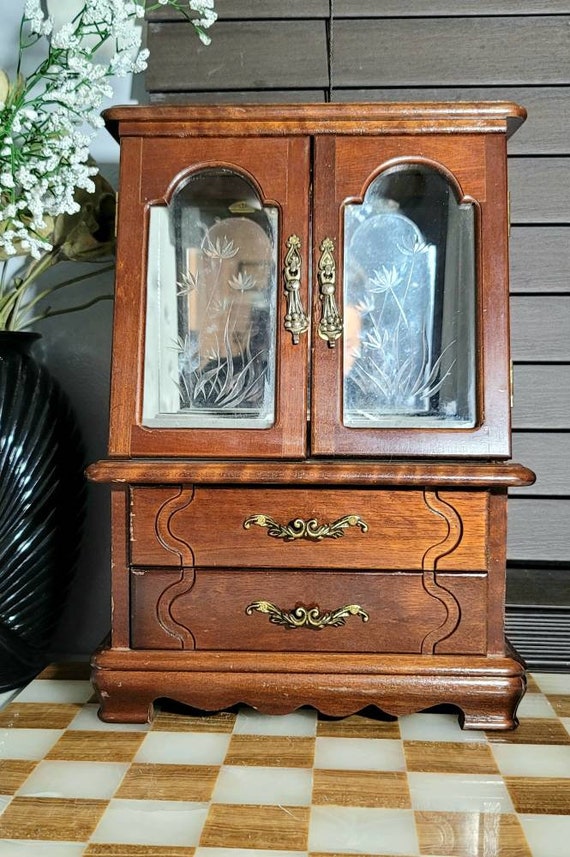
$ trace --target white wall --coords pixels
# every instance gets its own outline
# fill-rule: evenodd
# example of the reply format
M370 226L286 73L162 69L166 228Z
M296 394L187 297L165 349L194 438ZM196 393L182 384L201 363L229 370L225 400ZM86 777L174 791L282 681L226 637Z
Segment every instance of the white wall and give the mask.
M42 335L40 351L46 364L68 395L77 416L86 449L86 463L105 457L107 441L110 355L112 322L112 301L104 301L87 310L46 320L35 327ZM62 613L60 629L54 644L54 652L73 654L90 654L108 632L110 624L109 548L110 538L108 487L89 485L87 491L87 517L76 579L67 604ZM17 58L18 31L23 0L0 0L2 25L0 29L0 66L11 73ZM116 187L118 147L106 131L102 129L90 150L101 167L101 171ZM113 274L106 274L79 286L72 297L82 304L96 295L111 294L113 290ZM92 271L93 267L68 263L56 266L50 273L51 282L77 275L80 270ZM115 95L111 103L124 103L130 99L131 80L123 79L115 85ZM76 0L56 0L58 16ZM53 306L66 304L72 295L67 293L49 303Z

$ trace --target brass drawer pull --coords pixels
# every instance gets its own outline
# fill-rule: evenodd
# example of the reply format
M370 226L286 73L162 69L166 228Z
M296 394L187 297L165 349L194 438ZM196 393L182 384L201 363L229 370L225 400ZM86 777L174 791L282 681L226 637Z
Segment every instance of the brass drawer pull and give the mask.
M284 288L287 301L287 308L284 323L285 329L291 333L293 344L299 344L299 334L306 332L309 326L309 320L303 308L300 296L301 274L300 238L296 235L291 235L286 242L288 250L284 260Z
M337 307L335 299L336 277L336 266L333 254L335 244L331 238L325 238L320 245L321 255L318 265L318 276L321 305L321 317L318 328L318 336L326 341L331 348L335 346L336 340L341 337L343 329L343 322Z
M367 623L369 616L359 605L353 604L345 606L333 611L326 611L321 613L318 606L307 608L299 605L291 610L283 610L270 602L259 600L248 605L245 610L247 615L252 615L254 611L261 613L268 614L270 623L281 625L289 629L306 628L313 630L321 630L326 627L337 627L344 626L347 618L352 615L361 617L362 621Z
M368 524L358 515L347 515L329 524L321 524L314 518L307 520L297 518L284 525L277 522L272 518L266 515L259 514L248 517L244 522L243 527L248 530L252 525L268 528L268 536L289 541L304 539L311 541L320 541L325 538L339 539L344 535L344 530L349 527L358 526L363 533L368 532Z

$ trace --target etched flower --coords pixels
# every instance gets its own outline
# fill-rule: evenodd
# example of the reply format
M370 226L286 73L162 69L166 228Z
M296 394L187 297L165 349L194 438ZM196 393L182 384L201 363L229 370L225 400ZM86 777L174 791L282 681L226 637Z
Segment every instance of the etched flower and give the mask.
M224 236L223 238L217 237L214 242L206 235L205 242L205 246L203 246L203 251L207 257L218 259L228 259L236 256L240 248L235 246L233 241Z
M369 278L366 288L371 292L381 292L392 291L402 282L402 278L396 267L393 264L390 269L383 265L381 270L375 270L373 277Z
M228 286L233 289L241 292L253 289L257 284L256 279L251 275L241 271L238 274L231 277L228 282Z

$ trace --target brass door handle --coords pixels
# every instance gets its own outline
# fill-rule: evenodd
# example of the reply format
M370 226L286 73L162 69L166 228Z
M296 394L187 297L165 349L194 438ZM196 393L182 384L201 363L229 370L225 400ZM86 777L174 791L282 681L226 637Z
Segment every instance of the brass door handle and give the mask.
M331 348L335 346L336 340L341 337L343 329L343 322L337 307L335 298L336 280L336 263L333 255L334 249L333 239L325 238L320 245L321 254L318 265L318 276L321 305L321 317L318 328L319 337L326 341Z
M369 528L364 520L358 515L353 514L344 516L331 523L319 524L316 518L307 519L296 518L286 524L280 524L268 515L257 514L249 517L244 521L243 528L248 529L253 525L267 528L269 536L287 541L295 541L301 539L312 541L320 541L326 538L338 539L344 536L344 530L355 525L365 534Z
M286 314L284 320L284 328L291 333L293 344L298 344L300 334L306 332L309 326L309 320L303 308L300 295L301 275L301 268L302 262L300 253L301 241L297 235L291 235L287 240L286 245L288 249L284 261L284 287L287 303Z
M321 612L318 606L311 607L297 606L290 610L285 610L267 601L260 600L251 603L245 609L246 615L252 615L254 611L269 615L269 623L281 625L289 629L304 628L312 630L321 630L327 627L340 627L345 625L346 619L352 615L358 616L366 623L369 619L369 615L359 605L353 604L344 606L334 610Z

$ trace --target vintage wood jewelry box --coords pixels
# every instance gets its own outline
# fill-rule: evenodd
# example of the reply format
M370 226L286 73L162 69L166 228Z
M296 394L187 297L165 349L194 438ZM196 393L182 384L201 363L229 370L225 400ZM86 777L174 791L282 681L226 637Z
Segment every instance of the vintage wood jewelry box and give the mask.
M111 484L112 497L112 629L110 642L93 657L93 677L104 721L144 721L153 716L153 700L164 696L209 711L242 702L275 714L309 704L330 715L347 715L371 704L395 716L443 703L454 704L465 728L508 729L516 725L516 708L525 688L524 668L504 641L507 488L532 483L532 472L509 461L511 392L509 352L507 138L524 119L525 111L512 103L246 106L128 107L107 110L106 123L121 145L119 212L109 457L89 467L90 479Z

